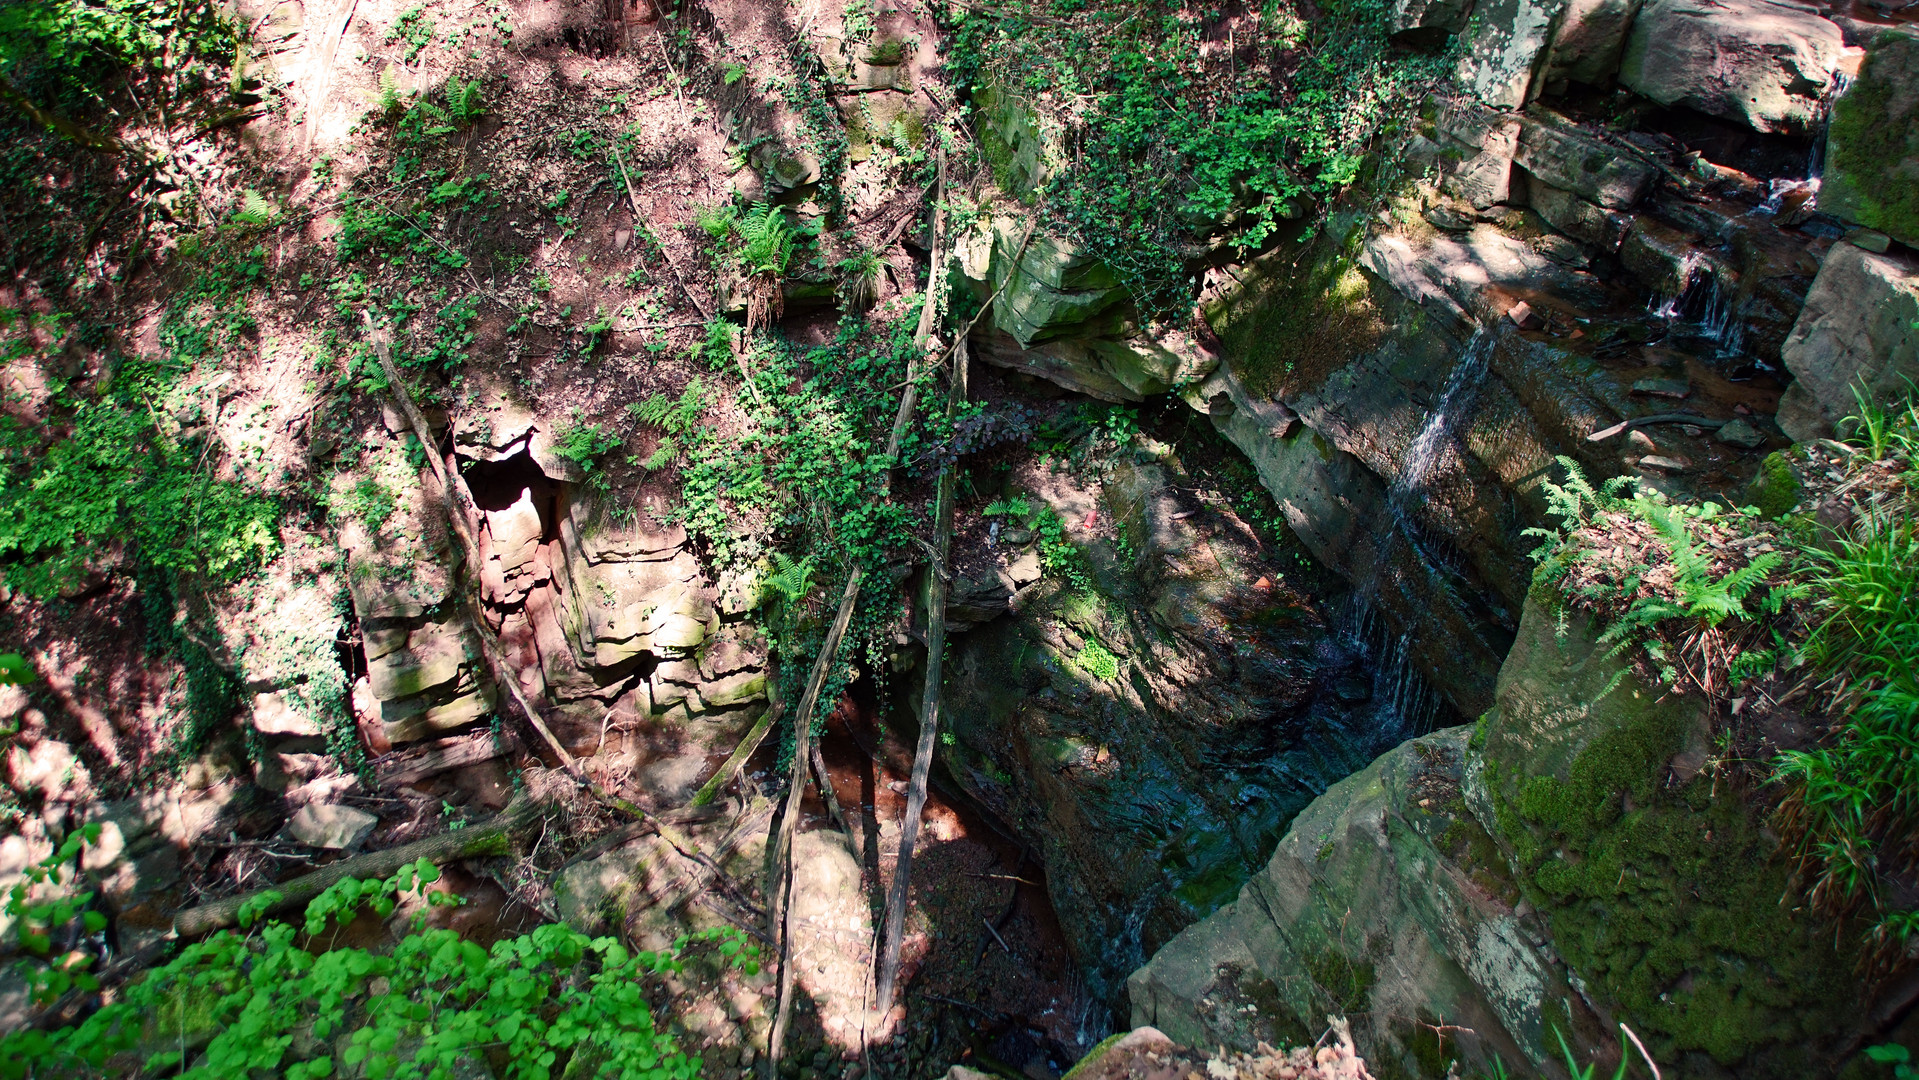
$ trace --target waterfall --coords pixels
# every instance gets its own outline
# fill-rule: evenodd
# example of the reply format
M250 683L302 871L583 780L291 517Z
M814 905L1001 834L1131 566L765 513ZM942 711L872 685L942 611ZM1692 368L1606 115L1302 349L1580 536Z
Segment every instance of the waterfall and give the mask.
M1668 332L1677 338L1690 340L1701 356L1717 362L1727 363L1745 360L1745 303L1741 297L1736 278L1729 278L1716 263L1695 252L1688 252L1681 263L1682 291L1677 295L1656 294L1649 305L1652 314L1666 323ZM1797 186L1801 182L1788 180L1788 185Z
M1483 326L1476 328L1450 373L1425 423L1411 444L1398 478L1391 487L1395 503L1402 503L1418 492L1435 463L1440 449L1446 444L1459 417L1469 412L1486 372L1495 339L1493 334Z
M1677 274L1678 291L1671 295L1655 291L1648 303L1648 311L1654 317L1666 322L1670 322L1680 317L1695 298L1693 294L1699 280L1699 271L1705 260L1699 252L1689 250L1681 259Z
M1808 152L1806 175L1808 182L1817 185L1822 178L1832 110L1836 101L1850 89L1854 81L1852 76L1844 71L1837 71L1821 101L1818 114L1816 131Z
M1463 348L1421 428L1410 445L1397 477L1388 486L1388 505L1399 528L1428 561L1449 572L1457 572L1457 556L1418 522L1415 512L1425 484L1444 447L1448 446L1461 419L1470 415L1487 372L1496 337L1485 326L1479 326Z

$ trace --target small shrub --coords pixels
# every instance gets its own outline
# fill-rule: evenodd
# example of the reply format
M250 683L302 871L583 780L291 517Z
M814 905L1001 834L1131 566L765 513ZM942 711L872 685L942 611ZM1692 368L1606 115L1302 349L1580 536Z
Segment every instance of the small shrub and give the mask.
M1101 681L1110 681L1118 677L1120 660L1117 656L1098 642L1089 639L1072 661L1075 667Z
M628 1080L692 1080L701 1067L658 1028L642 984L650 977L681 972L690 950L710 951L725 965L755 973L757 951L736 929L690 935L663 952L631 952L611 937L589 938L561 924L547 924L484 949L451 930L426 928L423 913L415 916L399 943L388 952L322 945L328 926L341 927L364 908L385 919L409 895L434 906L460 903L456 896L427 890L440 872L423 858L384 880L343 879L310 902L300 925L261 922L279 894L255 896L239 912L243 932L223 931L190 945L78 1024L48 1032L21 1030L0 1039L0 1076L100 1075L175 1076L197 1080L258 1075L314 1080L339 1074L398 1077L451 1076L497 1052L515 1080L555 1076L572 1064L592 1063L591 1074ZM190 1058L153 1021L189 1011L213 1039Z

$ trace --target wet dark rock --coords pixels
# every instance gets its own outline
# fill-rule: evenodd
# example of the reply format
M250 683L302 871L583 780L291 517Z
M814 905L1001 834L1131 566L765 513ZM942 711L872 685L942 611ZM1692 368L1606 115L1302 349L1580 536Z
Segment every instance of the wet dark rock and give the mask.
M1714 435L1714 439L1721 443L1745 450L1759 449L1768 441L1768 437L1750 422L1744 419L1734 419L1721 427Z

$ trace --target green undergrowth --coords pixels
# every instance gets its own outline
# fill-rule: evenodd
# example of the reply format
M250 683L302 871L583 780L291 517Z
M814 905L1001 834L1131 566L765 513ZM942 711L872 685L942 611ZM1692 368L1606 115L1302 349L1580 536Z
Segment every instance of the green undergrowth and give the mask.
M1624 709L1628 722L1586 749L1565 781L1529 779L1501 805L1502 825L1517 841L1530 892L1553 904L1555 936L1577 968L1601 979L1673 1049L1703 1050L1725 1064L1768 1046L1769 1061L1784 1062L1815 1032L1802 1018L1840 1031L1848 1017L1821 1008L1910 967L1907 947L1919 918L1907 899L1919 860L1910 838L1919 819L1919 621L1919 539L1911 493L1919 472L1919 406L1880 408L1862 397L1859 413L1843 424L1851 448L1826 444L1823 463L1808 461L1806 447L1768 460L1757 486L1777 493L1767 508L1741 513L1629 495L1618 482L1595 489L1576 474L1549 490L1564 527L1547 533L1534 595L1597 617L1599 648L1618 666L1599 707ZM1750 765L1762 789L1723 771L1745 736L1732 698L1762 712L1796 685L1813 692L1806 709L1828 722L1823 738ZM1699 777L1670 786L1654 783L1685 738L1650 726L1652 712L1621 700L1631 686L1627 664L1676 700L1709 702L1716 751ZM1850 513L1818 515L1793 508L1830 501L1842 488ZM1673 1010L1675 973L1683 973L1686 1010ZM1619 560L1620 545L1643 541L1645 556Z
M0 1039L0 1077L94 1075L223 1078L273 1075L295 1080L342 1076L400 1080L449 1077L483 1072L526 1080L573 1074L640 1080L693 1080L702 1063L685 1055L659 1027L647 998L648 980L693 972L714 975L731 967L754 973L757 948L731 927L689 936L662 952L631 952L611 937L589 938L561 924L546 924L483 949L454 931L426 926L428 909L462 902L455 895L428 890L440 871L423 858L383 880L342 879L309 903L299 923L261 921L280 895L271 891L249 900L240 910L241 931L222 930L143 975L81 1023L47 1032L23 1029ZM69 917L86 898L58 898L21 888L8 901L43 995L90 980L78 955L59 956L47 934L54 918ZM415 907L397 944L386 950L333 945L341 927L364 911L384 920L409 901ZM38 887L63 868L45 865Z
M1668 686L1684 682L1710 693L1772 669L1779 658L1776 650L1745 632L1780 614L1783 605L1806 591L1786 578L1787 554L1763 544L1733 566L1724 566L1725 537L1743 538L1755 533L1754 512L1725 509L1714 503L1674 503L1657 492L1638 492L1636 478L1620 476L1595 487L1571 458L1560 457L1566 483L1544 482L1549 514L1560 518L1557 528L1529 528L1525 534L1539 538L1537 583L1566 589L1568 602L1602 616L1605 625L1599 639L1613 655L1639 653ZM1620 541L1645 544L1653 559L1620 567L1610 554ZM1725 670L1719 679L1711 673L1716 666Z
M1803 651L1812 668L1829 676L1830 710L1844 720L1821 746L1785 752L1776 763L1776 775L1789 789L1780 824L1799 847L1804 885L1815 910L1838 916L1862 914L1870 921L1868 973L1881 976L1910 965L1909 946L1919 922L1909 883L1919 876L1919 772L1919 527L1914 514L1914 485L1919 483L1919 405L1909 402L1897 410L1879 409L1861 395L1859 415L1851 419L1851 442L1859 448L1845 470L1856 493L1852 521L1842 529L1828 530L1803 522L1810 535L1804 574L1812 594L1814 627Z
M636 404L633 416L661 433L654 453L638 463L657 470L676 465L681 501L670 512L721 571L780 581L786 589L763 587L761 621L777 657L784 700L796 703L847 576L856 565L876 575L901 554L919 555L910 537L924 528L925 510L888 496L886 445L908 370L916 312L907 311L891 322L848 317L832 342L808 348L776 334L754 334L743 343L741 360L757 391L738 387L728 428L721 429L704 381L695 379L679 396L662 394ZM812 721L819 724L860 672L855 657L884 684L898 610L870 589L858 607ZM943 421L923 410L902 441L902 459L909 461L943 436ZM731 347L722 340L701 355L716 370L736 370ZM921 404L941 396L929 378L921 389Z
M127 573L140 585L150 651L183 664L188 705L163 757L172 762L190 754L237 703L237 684L178 623L179 601L202 590L233 584L264 565L279 551L281 506L255 460L229 457L207 427L204 402L235 358L249 349L247 302L261 283L264 256L260 249L218 234L184 248L175 272L181 280L159 322L160 358L113 356L105 377L84 386L55 381L53 396L37 421L0 414L0 571L9 587L42 600L75 595L112 573ZM13 337L8 350L13 357L56 368L52 353L67 343L58 333L50 344L36 345L30 336ZM31 332L32 322L14 319L8 328Z
M1374 141L1444 77L1444 58L1403 53L1389 45L1390 6L1373 0L1335 0L1305 13L1290 3L1270 4L1235 28L1232 38L1200 46L1219 29L1219 15L1166 3L1127 5L1094 0L1057 0L1044 8L987 7L954 10L952 66L960 83L990 105L981 136L988 159L1003 172L1004 138L988 128L1009 118L989 114L1030 104L1045 125L1057 122L1074 132L1043 184L1042 199L1049 219L1122 277L1144 314L1173 313L1191 300L1184 265L1206 234L1223 229L1245 248L1259 248L1286 220L1306 216L1363 175Z

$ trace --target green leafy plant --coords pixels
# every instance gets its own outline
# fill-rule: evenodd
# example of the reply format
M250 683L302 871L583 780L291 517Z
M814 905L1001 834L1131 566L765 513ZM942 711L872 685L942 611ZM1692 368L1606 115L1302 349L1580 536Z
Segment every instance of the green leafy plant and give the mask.
M93 956L76 946L70 932L78 919L78 929L85 935L99 934L107 927L106 915L92 908L93 892L76 892L74 871L83 848L97 843L103 827L91 822L70 834L55 851L25 869L23 878L8 889L3 909L13 925L16 941L25 958L15 965L28 984L33 1001L45 1004L74 989L90 992L98 988L98 980L90 972Z
M677 460L683 447L695 441L700 430L700 421L707 404L707 390L702 380L695 376L677 398L657 393L639 402L629 404L628 409L635 420L661 429L664 435L653 453L639 463L649 471L659 469Z
M0 421L0 563L8 583L33 595L51 596L84 577L90 565L99 565L117 545L131 545L133 556L168 573L227 582L263 564L278 548L278 502L239 483L218 479L199 467L200 452L158 434L147 416L109 400L96 400L77 407L63 436L51 436L8 420Z
M1063 576L1073 588L1083 589L1089 585L1085 564L1085 556L1066 536L1065 523L1051 506L1042 506L1031 522L1035 535L1041 563L1049 571Z
M599 425L587 423L581 411L576 408L573 412L572 421L556 432L554 451L559 456L580 466L587 475L589 483L603 490L609 482L600 466L605 455L620 447L624 441L618 434Z
M232 215L232 220L238 224L257 227L269 225L275 222L279 215L278 208L255 190L248 189L243 192L241 206Z
M448 118L459 127L469 127L487 112L481 80L477 77L463 82L455 76L448 79L445 89L446 111Z
M396 116L404 109L406 98L401 92L398 77L392 67L383 68L377 79L373 102L378 112L385 116Z
M397 510L397 500L391 491L375 477L368 476L360 478L351 490L341 510L345 515L359 518L370 533L377 535L383 530L385 524Z
M697 953L748 972L757 971L757 949L732 929L687 936L666 952L631 952L611 937L592 938L551 923L483 949L451 930L426 927L422 909L390 952L325 946L324 932L366 909L385 919L406 899L428 908L459 903L455 896L427 889L440 872L421 859L384 880L342 879L308 904L300 926L260 921L281 898L273 891L251 899L238 913L243 932L223 931L191 945L75 1026L48 1032L21 1030L0 1041L0 1077L100 1073L176 1076L196 1080L268 1074L311 1080L341 1073L381 1077L444 1077L488 1063L517 1080L545 1078L569 1069L628 1080L693 1080L701 1062L685 1056L659 1027L643 992L646 978L685 971L685 959ZM196 1058L186 1057L172 1025L188 1026L206 1045Z
M404 62L410 64L434 41L436 29L435 23L426 13L424 6L416 6L401 13L389 29L385 38L388 43L402 42L405 46Z
M1876 1063L1893 1065L1894 1080L1919 1080L1919 1068L1913 1067L1911 1054L1907 1047L1897 1044L1882 1044L1865 1048L1865 1053L1868 1058Z
M1097 641L1089 639L1074 658L1072 662L1074 666L1101 681L1111 681L1119 675L1119 658Z
M25 657L18 653L0 653L0 685L23 685L37 680L37 675Z
M992 122L979 126L981 152L1003 189L1041 205L1050 224L1118 274L1146 315L1171 314L1192 303L1186 258L1202 234L1221 232L1249 250L1265 244L1289 220L1326 207L1358 177L1379 135L1408 114L1451 70L1447 59L1394 48L1390 6L1362 0L1339 0L1310 7L1280 0L1261 8L1255 51L1290 58L1282 67L1202 46L1213 25L1202 10L1168 3L1136 4L1088 0L1039 19L1022 8L970 9L955 20L950 71L986 116L1016 123L1055 119L1075 132L1037 178Z
M1915 913L1881 905L1881 875L1908 860L1901 842L1919 820L1919 656L1919 527L1908 517L1878 524L1863 535L1836 536L1809 550L1816 609L1823 616L1807 644L1807 656L1822 670L1851 679L1855 689L1833 708L1846 718L1828 745L1782 753L1775 764L1775 774L1789 790L1780 815L1784 833L1799 842L1802 869L1814 909L1831 914L1851 913L1866 904L1881 910L1868 936L1874 963L1892 962L1914 928Z
M814 586L813 578L814 564L812 557L795 560L781 552L775 552L771 557L775 570L765 578L768 591L778 594L783 604L789 607L798 603L810 593Z
M879 281L883 263L876 251L864 250L841 261L838 266L840 275L838 291L841 304L849 311L863 311L872 305L878 294Z
M1715 504L1675 505L1656 493L1625 495L1636 485L1631 478L1615 478L1596 490L1572 459L1558 459L1568 475L1564 484L1545 482L1549 512L1560 518L1559 528L1525 530L1544 541L1533 556L1541 561L1541 580L1554 583L1566 581L1575 569L1601 555L1584 537L1602 514L1644 523L1666 551L1671 578L1661 589L1643 588L1646 578L1638 571L1622 580L1603 572L1574 586L1578 599L1600 610L1606 622L1599 639L1615 656L1639 646L1667 683L1679 682L1682 664L1706 693L1717 692L1715 670L1723 671L1736 653L1717 632L1728 620L1743 623L1779 613L1783 604L1803 590L1770 581L1786 558L1774 550L1754 555L1742 565L1716 577L1712 552L1694 536L1695 527L1724 518L1727 512ZM1701 663L1688 664L1686 653L1696 654ZM1625 676L1623 670L1608 691Z

